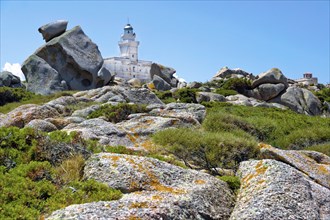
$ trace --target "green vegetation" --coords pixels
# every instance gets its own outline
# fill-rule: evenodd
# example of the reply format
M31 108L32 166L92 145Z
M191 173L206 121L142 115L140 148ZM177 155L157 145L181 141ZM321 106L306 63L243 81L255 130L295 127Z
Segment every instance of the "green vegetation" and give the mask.
M214 92L216 93L224 96L236 95L239 93L236 91L231 89L227 89L219 88L220 89L216 89Z
M273 108L269 108L238 106L225 106L220 103L216 103L208 110L208 114L203 124L203 128L208 131L219 132L229 132L242 131L255 137L258 141L262 141L277 147L284 149L304 149L305 147L330 141L330 119L328 118L306 116L289 110L282 110Z
M191 168L208 169L212 174L221 175L216 168L231 169L236 170L239 162L258 157L257 142L264 142L283 149L304 149L315 150L330 155L330 118L313 117L299 114L292 111L269 108L238 106L231 105L227 103L207 103L208 108L206 117L201 128L191 128L169 129L158 132L153 135L153 141L159 145L159 149L163 149L169 153L174 155L184 162L186 166Z
M183 160L186 166L191 168L196 165L202 169L206 169L215 174L219 174L216 168L224 168L237 169L240 162L257 156L258 149L256 141L250 136L242 132L228 133L230 132L217 133L185 128L178 129L169 129L162 131L156 133L153 137L154 143L164 146L167 151L175 155L182 160Z
M146 108L146 105L130 104L124 103L120 103L120 104L113 106L115 105L107 104L102 106L97 110L91 113L88 117L89 119L92 118L97 118L102 116L106 118L106 120L113 123L117 123L121 121L126 120L129 115L131 114L148 112Z
M237 195L237 193L240 187L240 181L239 177L235 176L223 176L219 177L219 179L227 183L230 189L234 191Z
M0 87L0 112L3 113L7 113L12 110L22 105L27 104L36 104L40 105L48 102L54 99L58 98L62 96L70 96L76 92L77 91L64 91L49 95L45 96L32 93L22 88L18 88Z
M1 96L0 102L0 106L2 106L6 104L7 103L13 102L24 101L31 99L31 98L34 94L25 90L26 89L20 88L1 87L0 88L0 98Z
M95 143L82 140L78 134L73 132L69 136L64 132L58 131L48 134L36 131L31 128L25 128L21 129L14 127L6 128L2 127L0 130L0 187L1 191L0 198L0 219L34 219L60 208L73 204L85 203L94 201L119 199L122 195L120 191L112 189L105 185L92 180L82 181L83 169L85 161L84 157L78 153L71 156L73 157L66 157L52 153L58 144L65 143L73 146L78 145L83 148L87 148L99 150ZM59 163L55 163L54 157L59 157ZM46 149L49 144L48 152Z
M326 101L330 103L330 88L322 88L324 89L319 90L321 91L315 92L315 94L320 100L322 102Z
M176 102L176 99L173 97L172 92L168 91L155 91L154 94L155 92L156 96L166 104L173 102Z

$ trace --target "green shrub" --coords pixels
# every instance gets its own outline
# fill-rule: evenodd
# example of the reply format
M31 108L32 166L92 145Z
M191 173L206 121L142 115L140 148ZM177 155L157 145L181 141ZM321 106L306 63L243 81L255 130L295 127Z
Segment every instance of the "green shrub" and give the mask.
M174 99L184 103L197 103L196 96L196 92L198 92L198 89L182 88L183 89L178 89L173 95Z
M227 183L230 189L232 189L236 194L240 187L240 179L238 177L234 176L220 176L222 177L217 177L221 180Z
M251 80L249 80L245 78L231 78L224 82L224 83L221 88L221 89L228 90L234 90L240 93L244 92L244 90L249 89L250 89L252 83Z
M30 99L34 94L22 88L16 88L4 87L0 87L0 98L1 96L0 102L0 106L7 104L5 103L16 102L23 100L23 101L26 100Z
M163 102L166 104L174 102L176 102L176 101L173 97L172 92L168 91L156 91L155 93L158 98Z
M220 89L216 89L215 92L216 93L224 96L237 95L238 93L237 91L229 89L228 91L228 89L218 88Z
M234 134L226 132L219 134L218 133L206 132L185 128L178 129L168 129L156 133L153 137L153 141L157 144L162 145L168 152L173 154L185 162L185 166L192 167L191 161L195 165L207 170L217 174L216 167L235 169L238 167L239 162L252 158L257 157L257 144L253 138L237 133Z
M66 159L56 166L45 160L52 160L53 155L47 155L42 147L49 143L51 147L57 148L57 144L68 144L72 146L78 145L82 148L90 147L90 141L84 141L76 132L69 135L64 132L54 132L49 134L41 132L38 132L31 128L25 128L21 129L14 127L5 128L3 126L0 130L0 219L38 219L38 217L69 205L102 200L111 200L121 198L121 191L114 190L103 184L90 180L83 182L80 181L83 174L84 159L82 155L75 155L71 158Z
M316 92L315 93L315 94L320 100L322 102L326 101L330 103L330 88L324 88Z
M203 128L209 131L215 131L219 132L224 131L233 131L238 129L248 133L259 140L280 148L301 149L305 147L330 141L330 119L328 118L306 116L289 110L283 110L272 108L253 107L241 106L233 106L214 105L208 109L206 118L203 124Z
M129 115L131 114L148 112L146 108L146 105L130 104L124 103L120 103L120 104L113 106L115 105L107 104L102 106L97 110L91 113L88 117L89 119L92 118L97 118L102 116L106 118L106 120L113 123L117 123L121 121L126 120Z

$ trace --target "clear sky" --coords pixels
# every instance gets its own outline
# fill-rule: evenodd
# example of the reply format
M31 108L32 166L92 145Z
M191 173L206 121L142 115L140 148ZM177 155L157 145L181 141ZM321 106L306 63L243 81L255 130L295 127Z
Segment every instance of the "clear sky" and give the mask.
M256 75L273 67L278 67L288 77L294 79L301 78L304 72L311 72L323 83L330 83L329 32L329 0L323 1L154 1L5 1L1 0L1 70L8 63L13 64L18 63L22 64L27 57L44 44L41 34L37 30L41 25L60 19L69 20L68 29L80 24L86 34L98 45L103 57L107 57L119 55L118 41L128 18L140 42L139 53L139 59L154 61L175 68L179 76L189 81L207 81L222 67L239 68Z

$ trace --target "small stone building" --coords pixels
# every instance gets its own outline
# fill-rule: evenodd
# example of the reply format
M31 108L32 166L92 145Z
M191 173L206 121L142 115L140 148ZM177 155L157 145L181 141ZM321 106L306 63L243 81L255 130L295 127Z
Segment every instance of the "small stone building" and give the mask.
M318 83L318 79L317 77L313 77L312 73L305 73L304 75L303 73L303 78L299 79L296 80L296 82L300 84L309 86L310 85L317 85Z

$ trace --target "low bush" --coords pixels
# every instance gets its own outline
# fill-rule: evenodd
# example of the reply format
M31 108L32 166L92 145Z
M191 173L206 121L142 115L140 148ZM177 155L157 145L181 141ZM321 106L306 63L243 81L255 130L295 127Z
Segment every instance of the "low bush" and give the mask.
M218 133L207 132L185 128L178 129L169 129L158 132L153 136L153 141L157 144L162 145L168 152L173 154L182 160L183 160L186 166L191 168L196 165L202 169L206 169L215 174L218 174L216 168L222 168L237 169L238 165L240 162L257 156L257 144L253 138L243 133L236 132L235 134L226 132L220 134Z
M225 81L221 87L221 89L228 90L234 90L240 93L243 93L246 89L250 89L251 87L252 81L245 78L231 78L226 81Z
M330 119L328 118L306 116L289 110L283 110L272 108L253 107L241 106L226 106L218 104L208 108L206 119L204 121L203 126L204 130L221 132L222 131L233 131L239 129L255 137L259 140L280 148L289 149L302 149L309 146L330 141Z
M330 88L324 88L316 92L315 93L315 94L320 100L322 102L326 101L330 103Z
M29 92L22 88L16 88L4 87L0 87L0 98L1 96L0 102L0 106L2 106L6 104L6 103L23 101L31 99L34 95L33 93Z
M217 177L221 180L227 183L230 189L234 191L237 195L237 193L240 188L240 179L238 177L234 176L219 176L221 177Z
M175 98L173 98L172 92L168 91L156 91L155 93L158 98L163 102L166 104L174 102L176 102Z
M224 96L236 95L239 93L236 91L231 89L227 90L229 89L218 88L220 89L216 89L214 92L216 93Z
M88 117L89 119L92 118L97 118L102 116L106 118L106 120L113 123L117 123L121 121L126 120L129 115L131 114L148 112L146 108L146 105L130 104L125 103L121 103L117 105L115 105L107 104L102 106L97 110L91 113Z
M200 91L198 89L182 88L183 89L178 89L178 90L174 92L173 97L175 100L179 100L179 102L188 103L197 103L196 96L196 92Z
M86 148L92 145L87 141L83 141L77 132L69 135L64 132L57 131L49 134L41 132L38 132L31 128L25 128L21 129L14 127L4 128L3 126L0 130L0 187L1 191L0 198L0 219L38 219L38 217L69 205L102 200L113 200L121 197L121 192L110 188L104 184L98 183L93 180L81 181L83 173L84 157L79 152L87 152ZM74 149L82 149L76 153ZM69 158L70 154L74 154Z

